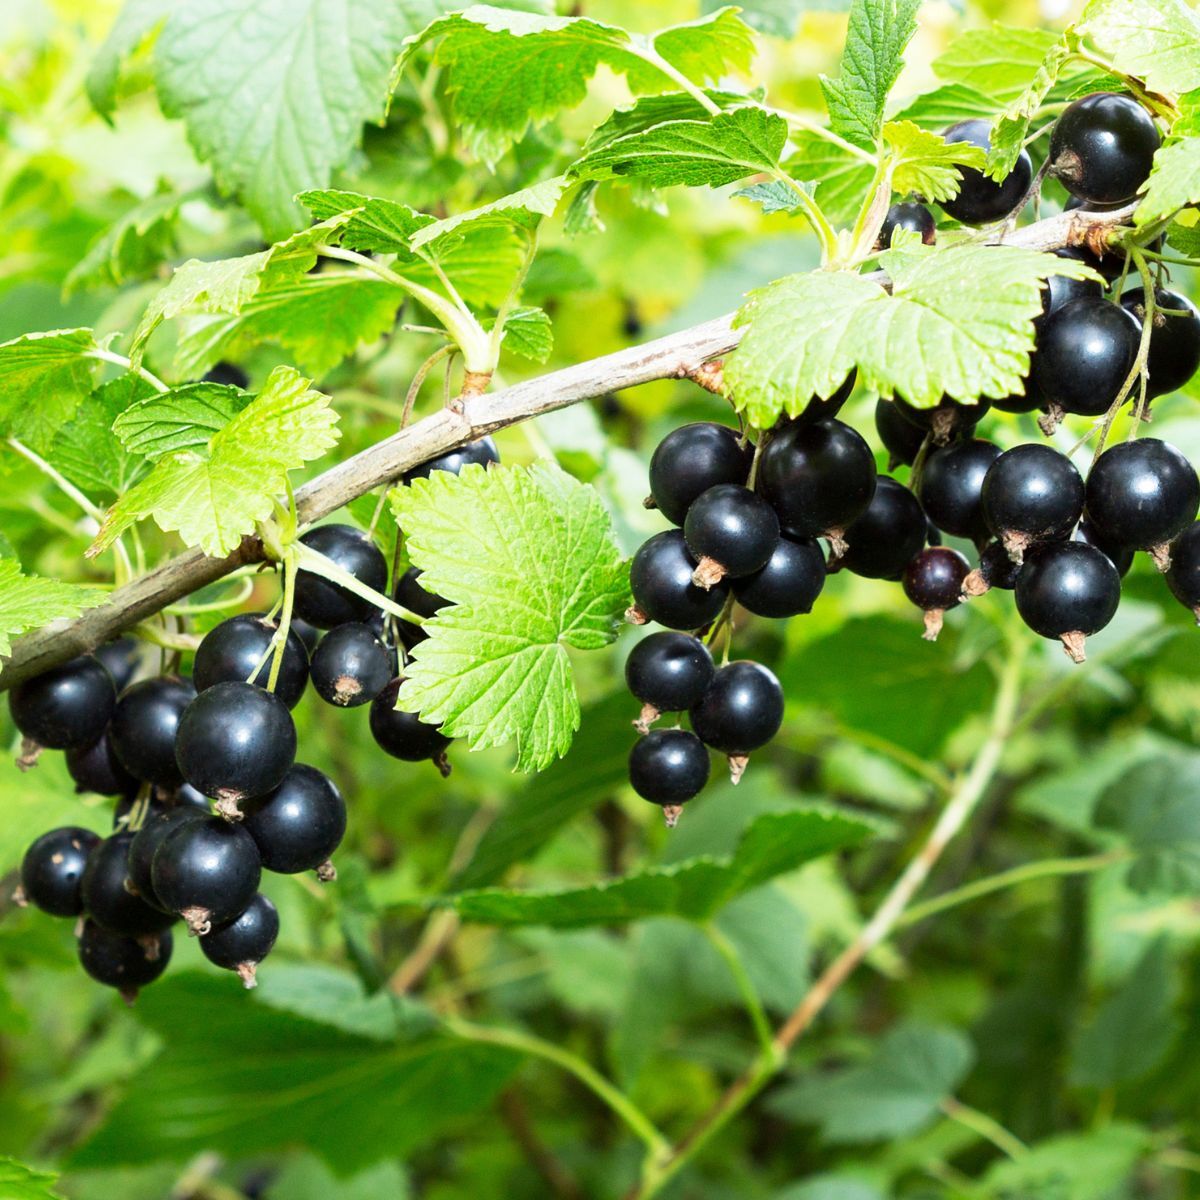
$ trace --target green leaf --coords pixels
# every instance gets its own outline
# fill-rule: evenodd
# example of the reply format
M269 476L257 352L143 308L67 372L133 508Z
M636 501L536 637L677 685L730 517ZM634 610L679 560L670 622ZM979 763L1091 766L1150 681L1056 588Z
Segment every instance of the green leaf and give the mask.
M125 449L156 463L170 454L206 447L211 437L254 400L254 395L233 386L207 382L182 385L165 394L154 391L115 418L111 427Z
M873 165L811 131L799 130L791 136L795 152L786 162L785 169L793 179L810 180L816 183L815 197L822 210L833 224L850 224L855 218L874 177Z
M1124 834L1136 856L1128 872L1128 885L1138 893L1154 892L1183 895L1200 891L1200 754L1182 754L1149 759L1133 766L1103 794L1096 808L1096 821L1099 826Z
M734 197L741 198L759 204L764 215L770 215L780 212L793 212L800 206L800 200L794 188L782 181L775 180L768 182L754 184L733 193Z
M844 1176L822 1175L808 1179L802 1183L790 1186L775 1194L771 1200L886 1200L885 1196L875 1187L868 1183Z
M957 36L931 65L939 78L950 84L959 84L992 98L992 107L1014 100L1021 94L1057 39L1054 34L1044 30L1013 27L996 23L987 29L969 30Z
M0 1157L0 1194L7 1200L61 1200L60 1194L51 1189L57 1180L56 1175L36 1171L8 1157Z
M1050 47L1032 80L1023 92L1015 98L993 123L986 175L996 180L1002 180L1012 171L1022 152L1032 119L1046 101L1061 72L1070 60L1071 50L1065 37Z
M920 129L915 123L905 122L888 122L882 129L882 139L893 157L892 189L899 193L915 193L934 201L948 200L957 195L962 177L958 168L962 166L983 169L987 157L981 148L962 142L950 144L937 134Z
M740 7L726 5L691 21L667 28L650 37L654 51L695 84L715 84L731 74L748 72L755 57L756 44L753 32L739 16ZM629 81L634 90L656 92L675 85L666 81L656 66L639 64Z
M565 176L556 176L510 194L477 208L424 225L411 236L410 245L414 250L429 244L466 225L476 225L482 223L498 223L526 228L535 228L542 217L554 215L567 183Z
M976 118L985 118L990 121L995 117L996 103L986 95L964 85L956 84L946 84L913 98L894 114L895 120L910 120L925 127L934 126L940 129L967 119Z
M112 508L88 554L92 556L112 543L123 530L138 520L151 516L164 531L177 530L188 546L198 546L213 557L226 555L271 512L276 498L285 490L288 472L319 456L337 443L336 418L326 395L310 390L310 382L288 366L274 369L261 393L203 445L176 451L161 459L146 478L120 498Z
M318 1159L309 1154L291 1159L276 1175L265 1195L265 1200L408 1200L411 1194L406 1174L395 1161L384 1160L349 1178L339 1179Z
M179 192L166 190L154 193L131 208L98 235L64 279L64 293L68 296L79 290L101 287L116 287L130 281L150 277L174 252L179 210L186 197Z
M436 906L453 908L464 920L500 926L537 925L565 928L619 924L648 917L670 915L701 922L713 916L736 897L823 855L858 844L873 831L870 825L831 810L813 809L763 815L749 826L732 854L691 859L584 888L537 892L521 892L496 888L462 892L430 902Z
M628 574L615 543L611 522L598 494L550 465L538 464L530 468L468 469L459 477L443 472L391 491L391 501L413 563L423 572L426 586L452 603L423 627L430 636L415 650L400 697L400 706L466 740L472 750L517 741L517 768L538 771L568 750L580 716L567 647L591 651L611 642L628 599Z
M1147 1130L1126 1122L1108 1121L1103 1126L1083 1133L1059 1135L1036 1143L1017 1160L999 1158L984 1174L980 1194L983 1200L1023 1200L1027 1197L1036 1197L1040 1200L1110 1200L1127 1192L1125 1186L1142 1156L1150 1150L1151 1139Z
M1041 311L1041 279L1063 271L1064 259L1020 248L967 243L934 252L922 247L883 253L881 262L892 278L892 293L867 277L844 273L811 273L787 277L751 295L737 315L736 325L748 328L738 349L727 359L725 377L737 407L759 428L767 428L780 414L799 415L813 394L829 396L856 365L863 385L887 398L897 394L919 407L932 407L945 394L970 403L982 396L997 398L1022 390L1033 345L1032 319ZM1066 272L1075 277L1093 277L1076 263Z
M408 253L411 248L411 236L424 226L435 223L435 218L399 202L341 190L326 189L303 191L296 199L310 210L316 220L325 221L344 216L346 220L340 225L339 244L351 250L375 253Z
M881 129L888 96L903 66L903 51L917 29L916 14L922 0L854 0L850 15L846 41L838 79L820 78L833 131L867 150L874 148Z
M615 109L588 137L584 145L585 155L620 138L636 133L640 133L662 124L674 121L706 121L711 114L693 95L681 91L641 97L631 105ZM747 104L753 99L742 93L708 90L705 95L724 110Z
M1161 1062L1179 1030L1172 1011L1171 985L1167 942L1161 938L1151 943L1122 987L1102 1005L1091 1024L1082 1029L1073 1051L1069 1078L1074 1085L1108 1089L1146 1076Z
M537 363L548 362L553 346L553 335L550 317L543 309L536 307L522 307L513 310L506 318L504 328L503 349Z
M48 448L59 430L75 413L86 396L91 393L99 363L94 355L98 348L91 329L82 328L25 334L0 345L0 430L21 439L40 452Z
M0 558L0 658L10 655L12 637L59 619L76 617L84 610L101 603L107 598L104 591L21 573L20 565L14 558Z
M384 119L398 52L415 27L412 3L377 4L370 0L346 0L333 6L317 0L259 0L249 11L241 0L193 0L175 7L160 34L155 49L156 82L164 112L183 119L198 157L210 161L219 184L237 195L272 239L299 226L302 213L292 197L303 189L327 186L332 170L345 164L360 140L363 122Z
M125 0L105 40L96 54L85 80L86 91L95 110L106 119L110 118L116 104L116 96L122 61L153 35L174 7L175 0Z
M789 39L794 36L801 14L811 6L809 0L743 0L740 15L747 25L761 33L778 38ZM707 13L719 10L723 5L723 0L701 0L701 11Z
M1200 135L1163 145L1155 154L1152 172L1143 187L1143 197L1134 215L1135 224L1141 226L1170 216L1179 210L1200 201Z
M1200 15L1182 0L1090 0L1077 27L1080 36L1088 38L1112 63L1117 72L1143 80L1152 92L1177 95L1200 88Z
M825 1141L836 1144L865 1142L911 1136L936 1120L942 1102L952 1096L970 1072L975 1056L969 1040L957 1030L908 1024L889 1031L867 1063L822 1075L806 1076L776 1094L768 1104L773 1113L795 1122L818 1125Z

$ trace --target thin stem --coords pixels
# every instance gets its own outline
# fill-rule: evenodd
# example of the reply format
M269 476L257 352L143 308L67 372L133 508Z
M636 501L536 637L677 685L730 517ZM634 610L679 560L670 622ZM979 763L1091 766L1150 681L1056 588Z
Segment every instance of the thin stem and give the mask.
M139 363L137 364L127 357L108 350L98 348L88 353L90 357L118 366L126 371L136 374L161 394L171 391L169 386Z
M873 167L877 164L877 158L872 153L850 142L815 120L789 110L772 107L766 107L765 111L780 117L789 123L837 146L848 154Z
M104 521L104 512L48 462L16 438L10 436L7 440L10 447L54 483L57 488L77 505L84 513L99 524Z
M299 569L307 570L340 586L386 612L418 625L426 623L424 618L397 604L389 598L367 586L326 556L301 542L296 542L293 547L296 557L296 564Z
M704 90L695 84L669 62L663 58L651 47L642 48L629 46L635 55L660 71L694 99L713 116L719 115L723 110Z
M768 1056L773 1054L772 1032L771 1025L755 986L735 945L715 924L710 922L701 927L707 938L726 963L745 1006L763 1055Z
M410 420L417 397L425 380L437 363L457 353L457 346L453 344L446 344L434 351L420 366L414 376L407 391L400 419L400 429L404 429Z
M843 726L837 726L836 737L853 741L867 749L874 750L930 783L941 791L948 791L952 785L951 777L935 764L883 737L868 730L853 729Z
M994 1146L1012 1160L1019 1160L1028 1154L1028 1147L1018 1138L992 1117L949 1096L939 1106L945 1116L971 1130Z
M791 189L798 199L798 205L816 233L822 249L822 266L827 265L835 258L837 250L837 237L827 218L812 196L796 181L781 168L777 168L773 173L773 178Z
M244 576L237 580L238 586L234 593L221 599L207 602L169 605L163 611L176 616L193 616L222 611L231 608L238 607L248 599L254 588L254 580L248 576Z
M275 647L267 684L267 690L273 693L277 685L283 661L292 618L297 570L295 553L287 552L283 560L284 577L282 610L278 628L274 635Z

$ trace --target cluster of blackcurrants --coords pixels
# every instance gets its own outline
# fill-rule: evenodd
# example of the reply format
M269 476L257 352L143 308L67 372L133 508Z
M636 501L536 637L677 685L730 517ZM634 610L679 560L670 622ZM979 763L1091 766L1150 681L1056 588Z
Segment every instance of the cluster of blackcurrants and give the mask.
M79 791L117 797L113 833L105 839L81 827L56 828L36 840L24 855L16 898L57 916L78 918L78 954L86 973L130 998L162 974L172 954L172 927L181 918L210 962L237 972L248 988L280 932L276 906L258 890L263 870L286 874L314 871L323 883L337 877L330 858L343 839L347 821L345 802L333 781L312 766L296 762L297 736L291 713L311 681L320 698L340 708L368 705L373 738L388 755L406 761L432 760L445 775L448 740L438 729L395 707L405 652L425 636L418 623L386 617L376 604L303 568L295 580L293 619L285 635L277 621L264 613L230 616L205 635L196 650L191 676L165 675L133 681L140 661L136 643L124 638L13 687L9 709L24 741L22 763L30 766L42 749L61 749ZM368 535L345 524L313 528L300 539L375 592L387 589L388 563ZM419 573L411 568L394 581L394 602L415 616L430 617L447 602L420 587ZM485 438L416 468L406 479L498 459L492 440Z
M750 754L773 738L782 721L785 700L777 678L763 665L742 660L715 666L710 647L728 626L735 601L751 614L779 619L809 612L830 573L843 569L864 577L900 581L908 598L925 612L926 638L936 639L945 611L992 588L1013 590L1020 617L1040 636L1061 640L1070 657L1082 662L1085 638L1111 621L1135 550L1149 551L1179 601L1200 613L1200 480L1182 452L1158 439L1144 438L1115 446L1098 456L1085 481L1067 455L1037 442L1007 450L973 433L988 408L1017 413L1045 410L1041 429L1050 434L1065 413L1099 416L1115 405L1135 365L1146 312L1142 287L1111 303L1099 283L1053 277L1047 280L1030 378L1022 395L964 405L947 398L933 409L919 409L900 399L878 401L874 423L894 467L914 467L909 487L877 471L874 453L859 433L836 417L856 384L853 373L828 400L814 396L800 417L781 420L754 445L732 428L704 421L668 433L651 458L649 506L656 507L677 527L649 538L632 560L630 621L667 626L636 643L627 660L626 683L643 706L628 767L637 794L664 807L669 824L709 780L709 747L727 755L736 783ZM1104 92L1073 102L1055 124L1047 167L1075 197L1071 207L1116 208L1130 202L1148 175L1160 138L1154 122L1132 98ZM1187 298L1161 289L1156 294L1146 367L1148 398L1176 390L1200 368L1200 315ZM942 206L955 220L975 225L1004 220L1019 212L1034 185L1031 159L1024 152L1012 174L998 182L967 168L959 196ZM903 203L889 211L880 244L901 227L935 240L935 218L921 203ZM1091 263L1111 282L1128 271L1127 257L1071 248L1058 253ZM988 146L988 122L969 120L946 131L946 139ZM979 552L978 566L941 540L943 534L970 540ZM662 714L688 712L691 728L649 729Z

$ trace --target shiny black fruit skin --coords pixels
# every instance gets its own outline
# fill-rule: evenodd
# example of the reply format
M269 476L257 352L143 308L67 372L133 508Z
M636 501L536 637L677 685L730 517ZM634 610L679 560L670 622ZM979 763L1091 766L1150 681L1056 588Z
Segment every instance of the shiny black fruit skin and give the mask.
M180 823L165 836L153 857L151 874L154 893L165 907L184 916L193 932L203 934L205 925L215 926L233 920L250 902L258 889L261 875L261 860L256 844L248 832L239 825L214 816Z
M1035 328L1039 329L1045 324L1045 319L1071 301L1083 298L1103 298L1104 287L1098 280L1079 280L1061 275L1051 275L1046 278L1042 298L1042 313L1034 322ZM1095 256L1083 247L1062 247L1052 252L1055 256L1085 263L1090 266L1096 266Z
M1129 548L1118 546L1100 536L1093 525L1085 516L1076 529L1073 535L1073 540L1092 546L1106 555L1113 563L1122 578L1127 575L1133 564L1135 552Z
M913 604L927 612L952 609L960 602L963 582L970 569L969 561L960 552L948 547L932 547L924 551L910 563L904 574L903 583L905 594Z
M118 696L128 685L139 667L140 651L140 644L136 638L124 637L102 645L94 652L94 656L107 668L111 676Z
M81 885L89 857L102 841L94 832L78 827L62 827L43 834L30 845L23 858L20 871L21 888L26 901L54 916L71 917L80 915L83 910Z
M700 792L708 781L710 770L709 752L695 734L679 729L652 731L636 742L629 755L629 775L631 784L638 795L650 802L664 806L684 804Z
M945 533L979 542L988 534L982 506L982 489L987 473L1001 455L1000 448L990 441L976 438L954 443L936 451L927 458L921 475L919 492L921 503L930 520Z
M442 597L429 591L420 584L421 572L415 567L409 567L400 577L395 586L393 596L396 603L419 616L431 619L440 610L448 606L449 602Z
M700 702L691 709L689 715L693 730L706 745L731 756L744 756L767 744L779 730L784 714L784 693L776 677L766 666L747 660L740 660L721 667Z
M133 834L128 850L127 861L129 878L138 895L150 905L166 911L165 907L154 891L152 873L153 859L159 847L168 835L181 825L191 821L203 819L210 814L207 807L203 811L190 806L182 806L153 813L148 816L140 830Z
M437 727L421 721L417 715L394 709L402 679L396 678L391 681L372 703L369 718L370 729L378 745L388 754L403 761L416 762L431 759L445 772L445 751L452 742Z
M345 833L347 822L346 806L338 789L328 777L314 767L298 763L291 768L278 788L267 795L255 798L246 804L244 826L258 846L263 868L278 873L293 874L323 867L340 844Z
M198 942L206 958L216 966L241 973L248 987L254 984L253 969L269 955L277 940L280 924L277 909L267 897L258 892L244 911L230 922L215 927Z
M68 771L76 785L76 791L82 793L90 792L108 796L127 796L137 791L138 782L122 765L113 750L106 730L94 743L66 751L65 760Z
M640 547L632 560L630 572L631 589L637 606L646 618L673 629L692 630L708 624L719 615L729 591L729 581L722 580L707 590L691 582L698 563L688 552L682 530L674 529L653 536Z
M818 395L813 395L797 418L782 418L781 425L794 421L806 423L835 418L852 394L857 381L857 370L853 369L837 390L827 398L822 398Z
M393 676L392 655L366 624L347 623L330 631L323 637L311 661L311 673L314 689L328 703L341 707L357 707L374 699Z
M186 709L179 723L176 745L177 762L186 782L214 799L235 801L264 794L278 786L294 761L297 742L295 727L288 709L276 696L250 683L219 683L201 693Z
M1013 560L1001 542L995 541L988 544L980 553L979 572L989 588L996 588L1009 591L1013 590L1022 565Z
M1001 220L1014 212L1029 190L1033 177L1033 168L1029 153L1022 151L1012 171L999 183L973 168L961 168L962 182L959 193L954 199L942 202L941 206L948 215L965 225L983 225ZM970 119L958 123L945 130L943 136L947 143L966 142L986 150L990 150L990 123L983 119Z
M404 476L404 482L410 482L415 479L427 478L436 471L445 471L458 475L467 465L478 465L485 468L500 461L500 455L493 439L489 435L430 460L414 468Z
M779 520L774 510L766 500L744 486L723 483L707 490L690 505L683 527L685 542L689 551L698 561L707 558L720 565L723 574L735 579L749 575L763 568L769 560L779 539Z
M1053 542L1040 547L1031 555L1019 574L1015 590L1017 609L1025 623L1042 637L1055 638L1074 632L1089 635L1105 627L1116 613L1120 598L1120 576L1110 559L1100 551L1082 542Z
M659 510L674 524L682 525L693 501L709 488L721 484L745 484L753 461L754 446L741 444L737 430L712 422L699 422L680 427L667 434L654 451L649 468L650 494Z
M898 396L894 401L897 410L902 417L926 433L930 434L935 444L941 446L948 444L953 438L964 435L973 430L991 406L991 401L982 397L970 404L960 402L944 395L935 407L929 408L917 408Z
M46 748L68 749L90 745L100 737L113 714L116 698L113 682L106 668L93 656L85 655L70 660L14 687L9 694L10 710L14 723L23 736Z
M151 948L134 939L108 932L92 921L86 921L78 942L79 961L86 973L95 981L118 990L127 999L134 999L139 989L152 983L162 975L168 966L173 948L173 939L169 930L156 934L155 945Z
M295 634L300 640L310 658L318 643L320 635L320 631L299 617L294 615L289 627L289 632Z
M1147 362L1148 394L1151 398L1173 392L1188 382L1200 368L1200 312L1189 298L1176 292L1160 289L1155 292L1155 312ZM1145 315L1145 294L1143 288L1135 288L1121 295L1121 305L1142 325ZM1172 311L1185 315L1168 315Z
M936 223L932 214L922 203L907 202L895 204L888 210L881 228L877 244L879 248L886 249L890 247L894 231L899 228L920 235L923 245L933 245L936 241Z
M1066 455L1044 444L1030 443L1005 451L990 467L983 482L982 495L983 513L991 534L1020 548L1014 556L1019 559L1024 547L1035 542L1068 538L1083 512L1084 483L1077 469Z
M779 619L809 613L824 586L827 572L824 557L818 542L812 538L794 538L784 535L779 540L767 564L757 573L733 581L733 593L740 604L754 615Z
M202 377L204 381L227 385L246 390L249 386L249 376L241 366L224 361L219 361Z
M154 906L146 899L135 893L128 865L128 856L134 834L123 832L108 837L92 851L82 880L81 893L84 909L93 921L109 932L135 938L151 936L168 928L174 921L174 916Z
M1200 521L1189 526L1175 541L1172 548L1172 563L1166 577L1169 588L1177 600L1186 607L1193 609L1200 624Z
M889 455L889 470L901 465L912 466L926 439L926 432L907 420L893 401L881 399L876 403L875 416L875 426L880 439Z
M182 781L175 755L175 742L180 716L197 694L191 681L172 676L163 676L135 683L120 696L111 723L109 735L112 747L120 762L135 778L167 788L177 787Z
M331 524L305 532L301 539L304 544L324 555L362 583L378 592L385 591L387 583L387 564L381 552L364 532L343 524ZM294 604L296 615L317 628L328 629L347 622L368 620L375 610L373 605L343 588L303 569L297 575Z
M1092 204L1113 205L1132 199L1150 174L1154 156L1162 141L1157 128L1148 112L1131 97L1114 93L1099 92L1076 100L1061 114L1052 131L1049 152L1051 171L1073 196Z
M716 671L709 649L700 640L688 634L662 630L649 635L637 643L630 652L625 665L625 680L630 691L636 699L662 712L684 712L700 700Z
M260 687L266 688L270 675L274 651L268 652L269 645L278 628L278 623L265 620L265 613L237 615L224 621L205 635L196 653L192 678L199 693L220 682L246 682L258 663L263 663L252 681ZM309 674L308 652L300 638L290 628L274 693L290 708L294 708L304 693Z
M1134 361L1140 337L1138 321L1122 308L1103 299L1085 297L1067 303L1048 318L1039 333L1033 372L1034 381L1046 402L1068 413L1095 416L1105 413L1118 395Z
M845 530L846 552L835 560L834 565L866 578L897 579L911 559L923 549L928 531L927 517L920 503L910 490L887 475L879 475L874 495L867 509Z
M1086 508L1088 519L1100 537L1116 545L1134 549L1149 550L1170 542L1195 520L1200 500L1200 481L1188 459L1174 446L1153 438L1143 438L1108 448L1093 465L1086 484Z
M781 527L789 536L800 538L842 533L867 508L876 487L876 459L864 439L853 428L835 419L808 424L792 424L771 438L760 459L759 487L778 515Z

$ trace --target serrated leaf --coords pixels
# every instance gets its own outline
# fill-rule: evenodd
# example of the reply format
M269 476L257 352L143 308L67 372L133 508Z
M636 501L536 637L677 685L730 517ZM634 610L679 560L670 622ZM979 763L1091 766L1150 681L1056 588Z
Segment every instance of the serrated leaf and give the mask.
M885 123L881 137L893 159L892 190L899 193L915 193L933 201L945 201L957 195L962 177L959 167L982 169L986 161L986 154L981 148L964 142L948 143L940 135L923 130L914 123L905 121Z
M53 1190L58 1177L52 1174L36 1171L9 1157L0 1157L0 1195L6 1200L61 1200L61 1195Z
M1100 827L1115 830L1126 838L1135 855L1127 877L1129 886L1138 893L1193 894L1200 889L1200 755L1190 754L1150 759L1135 765L1105 792L1096 807L1095 821Z
M787 122L757 107L748 106L719 113L707 121L672 121L613 141L581 157L570 169L575 178L600 180L621 178L641 180L653 187L725 185L759 172L774 172L787 139Z
M821 83L833 130L853 143L867 149L873 149L880 132L888 96L903 66L903 52L917 28L916 16L921 0L853 0L839 75L835 81L822 76Z
M911 120L925 127L932 126L944 128L970 118L985 118L990 121L995 117L996 103L984 94L962 84L947 84L909 99L894 115L895 120Z
M1103 1126L1081 1133L1059 1135L1035 1143L1018 1159L999 1158L985 1172L981 1184L983 1200L1023 1200L1034 1197L1038 1200L1111 1200L1121 1195L1139 1160L1150 1149L1151 1135L1145 1128L1124 1121L1107 1121Z
M730 74L748 72L756 54L756 43L753 32L739 16L740 7L726 5L689 22L670 27L652 35L650 39L656 52L691 81L700 84L715 84ZM637 70L631 73L630 84L638 91L659 91L672 86L654 66L639 64Z
M244 536L271 513L275 498L283 492L288 472L323 454L337 442L336 415L329 406L329 397L310 389L310 382L290 367L278 367L271 373L261 393L201 447L175 452L160 460L148 476L113 505L88 555L100 552L133 522L151 516L164 531L178 531L186 543L216 557L230 553Z
M543 309L536 307L521 307L510 312L504 325L503 349L540 364L548 361L553 348L553 332L550 317Z
M424 226L434 223L435 218L399 202L342 190L326 189L304 191L296 199L310 210L316 220L323 221L346 215L338 240L344 247L358 251L381 253L407 253L412 235Z
M836 1144L855 1143L910 1136L928 1125L937 1117L941 1103L952 1096L970 1072L975 1056L970 1041L957 1030L909 1024L889 1031L867 1063L828 1074L806 1076L774 1095L768 1105L774 1114L796 1122L819 1125L825 1141Z
M610 519L597 492L545 463L528 468L467 469L460 477L441 472L391 491L391 503L413 562L423 572L426 586L452 603L424 627L429 636L414 652L399 703L476 749L517 741L517 768L538 771L566 752L579 725L579 709L567 647L579 650L597 649L611 641L628 598L628 574L615 543Z
M318 1158L309 1153L291 1159L277 1172L264 1196L264 1200L410 1200L412 1194L405 1171L393 1160L381 1161L348 1178L339 1178Z
M754 184L733 193L735 198L741 198L760 205L763 215L770 215L780 212L791 212L796 210L800 204L795 188L781 181L774 180L767 182Z
M751 295L736 317L737 326L748 327L739 347L726 362L725 378L735 403L760 428L768 427L782 412L798 416L813 394L830 396L856 365L863 384L886 398L898 394L919 407L933 407L944 394L971 402L982 396L997 398L1021 390L1033 344L1032 320L1041 310L1041 279L1063 271L1064 259L1015 247L963 244L936 251L921 247L883 253L880 261L892 277L892 293L865 276L822 272L787 277ZM1091 277L1081 264L1070 264L1071 277Z
M1049 48L1030 83L995 120L992 127L986 173L991 179L1002 180L1012 171L1022 152L1032 119L1045 102L1060 73L1071 59L1071 49L1065 37Z
M98 347L91 329L79 328L26 334L0 345L0 427L5 433L21 439L40 452L48 448L57 432L73 416L86 396L91 393L99 364L94 355Z
M835 224L849 224L856 217L874 176L874 166L812 131L798 130L791 136L795 152L784 165L791 178L816 181L815 198L830 221Z
M1141 226L1170 216L1177 211L1200 201L1200 135L1172 142L1159 148L1154 157L1152 172L1143 187L1143 196L1134 216L1135 225Z
M179 386L166 393L154 392L117 416L111 428L125 448L155 463L170 454L207 447L210 438L254 400L254 395L231 385L201 382Z
M123 60L149 38L165 19L175 4L175 0L125 0L108 34L96 54L86 76L85 85L88 96L95 110L107 120L115 109L117 87Z
M64 280L64 294L69 296L78 290L97 287L113 287L151 275L174 253L176 229L180 207L186 197L179 192L165 191L155 193L136 204L97 236Z
M566 176L556 176L510 194L475 209L424 225L411 236L410 243L414 250L428 245L465 226L492 223L510 224L523 228L534 228L542 217L554 215L567 183Z
M932 63L935 75L950 84L960 84L992 98L993 106L1011 101L1021 94L1057 39L1054 34L1044 30L1013 27L996 23L986 29L969 30L958 35Z
M672 121L694 120L706 120L711 113L693 96L680 91L640 97L631 105L615 109L588 137L584 145L584 155L620 138ZM742 93L708 90L705 95L724 110L750 103L753 98Z
M1150 91L1176 96L1200 88L1200 15L1182 0L1090 0L1077 27L1080 36L1088 38L1109 59L1118 72L1144 80Z
M397 54L415 27L410 3L378 4L371 0L346 0L333 6L318 0L260 0L249 9L242 0L192 0L173 9L155 46L156 83L166 115L183 118L198 156L211 163L220 186L235 192L272 239L299 226L302 213L292 197L308 188L327 186L333 169L344 164L360 141L363 123L384 118Z
M33 575L23 575L19 564L14 558L0 558L0 658L10 655L12 637L59 619L77 617L82 611L105 601L106 593L100 590L66 583Z
M733 853L722 857L698 857L584 888L539 892L521 892L497 888L461 892L435 901L434 905L451 907L465 920L501 926L539 925L564 928L619 924L648 917L670 915L696 921L710 919L734 898L812 860L859 843L873 831L871 825L831 810L812 809L766 814L756 819L745 831Z
M774 37L786 39L794 36L801 14L812 6L811 0L746 0L741 6L741 18L751 27L761 33ZM707 13L723 8L723 0L702 0L701 11ZM831 0L832 4L839 0Z

